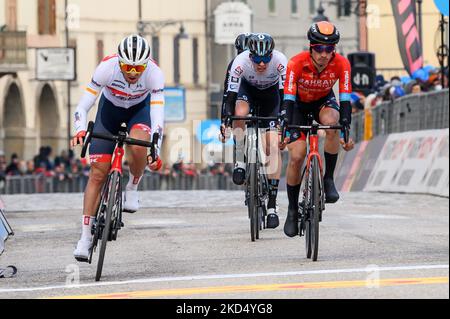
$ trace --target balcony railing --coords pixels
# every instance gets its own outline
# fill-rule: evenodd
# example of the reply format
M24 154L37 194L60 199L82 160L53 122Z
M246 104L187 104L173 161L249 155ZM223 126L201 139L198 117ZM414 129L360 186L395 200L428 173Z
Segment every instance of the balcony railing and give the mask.
M25 69L27 66L27 40L26 31L0 31L0 73L11 72L15 72L18 70Z

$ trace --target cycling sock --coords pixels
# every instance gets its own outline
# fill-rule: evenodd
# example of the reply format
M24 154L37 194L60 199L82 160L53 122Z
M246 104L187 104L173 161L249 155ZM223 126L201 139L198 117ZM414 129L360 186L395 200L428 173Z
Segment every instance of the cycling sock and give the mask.
M269 185L269 199L267 209L276 208L276 201L278 190L279 184L279 180L271 179L268 181Z
M91 229L92 231L92 226L95 220L95 217L83 215L82 218L82 233L81 238L86 241L91 240L92 236Z
M142 176L140 177L135 177L130 171L129 175L129 179L128 183L126 187L126 190L133 191L137 191L138 189L139 184L142 178Z
M291 186L287 184L287 190L289 202L289 209L299 210L298 209L299 198L300 188L300 184L295 186Z
M236 139L236 162L239 162L244 163L245 161L244 155L245 153L245 148L244 139Z
M329 178L333 179L334 177L334 173L338 157L338 154L330 154L326 152L324 153L325 157L326 171L324 177L325 178Z

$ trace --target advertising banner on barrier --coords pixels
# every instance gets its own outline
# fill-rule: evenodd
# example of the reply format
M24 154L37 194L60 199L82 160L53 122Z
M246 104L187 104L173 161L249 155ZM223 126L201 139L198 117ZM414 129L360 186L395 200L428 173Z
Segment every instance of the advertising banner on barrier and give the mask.
M363 155L359 169L355 174L355 177L352 183L350 191L363 191L369 179L371 173L375 166L377 160L389 136L385 135L383 136L379 136L370 141L367 146Z
M449 130L442 130L443 134L437 142L437 148L434 152L433 160L429 168L427 176L426 185L428 189L427 192L431 194L449 197Z
M449 171L448 164L448 129L444 130L434 130L411 132L395 134L390 135L369 178L365 191L380 191L414 193L429 193L447 196L448 192L448 175Z
M383 136L379 136L369 141L358 143L352 151L347 153L343 151L340 154L339 160L337 165L335 182L338 190L343 192L354 191L363 191L366 186L370 176L375 167L377 160L389 136L385 135Z

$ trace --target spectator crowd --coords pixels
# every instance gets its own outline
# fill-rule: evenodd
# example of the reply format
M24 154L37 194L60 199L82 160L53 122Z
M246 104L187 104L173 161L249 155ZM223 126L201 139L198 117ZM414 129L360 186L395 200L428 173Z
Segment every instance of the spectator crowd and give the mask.
M444 85L442 85L441 74L441 69L428 65L418 70L411 75L413 76L393 76L387 81L382 74L376 75L376 85L374 91L367 95L360 92L355 92L351 94L352 112L355 113L364 110L365 105L367 100L372 108L386 101L391 101L404 96L412 94L419 94L423 92L429 92L442 90L444 88L448 88L448 66L444 70L444 76L443 81Z
M59 156L52 157L52 147L41 147L39 153L31 160L26 161L19 158L17 154L12 154L9 163L3 152L0 151L0 180L5 180L6 176L28 176L53 177L60 181L62 181L78 177L83 175L88 177L90 169L89 163L84 159L77 159L72 150L67 151L63 150ZM215 176L219 175L224 176L231 176L232 172L232 164L215 163L211 162L205 169L199 169L196 164L184 162L184 157L180 156L174 165L165 164L159 172L152 172L152 174L158 174L175 178L182 176L188 176L195 177L199 175L204 175ZM124 171L127 173L128 169L127 161L124 164Z

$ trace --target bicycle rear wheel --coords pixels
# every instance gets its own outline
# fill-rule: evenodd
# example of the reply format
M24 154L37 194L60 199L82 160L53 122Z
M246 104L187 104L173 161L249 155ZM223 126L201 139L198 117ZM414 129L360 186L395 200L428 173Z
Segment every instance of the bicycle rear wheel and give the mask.
M97 266L97 271L95 281L99 281L101 277L107 243L109 239L110 235L111 227L111 223L113 212L116 202L118 194L120 194L119 185L120 187L119 178L119 172L114 172L109 180L109 184L107 188L108 189L107 194L108 198L107 201L108 203L106 208L104 228L103 229L102 234L100 251Z
M249 200L248 207L250 219L250 223L251 241L253 242L259 238L258 206L257 189L258 185L257 184L257 171L255 163L251 163L247 166L249 166L249 175L248 180L249 196Z

